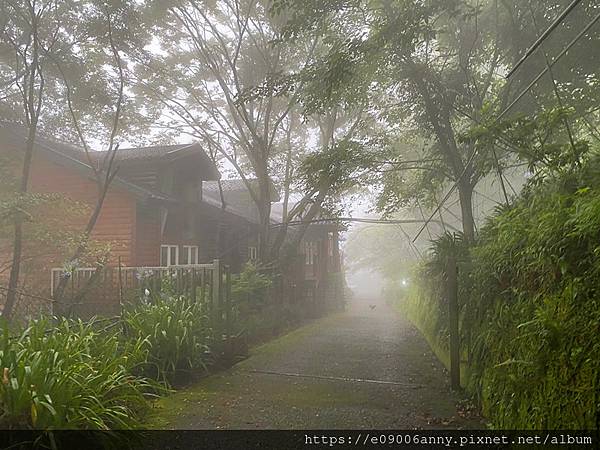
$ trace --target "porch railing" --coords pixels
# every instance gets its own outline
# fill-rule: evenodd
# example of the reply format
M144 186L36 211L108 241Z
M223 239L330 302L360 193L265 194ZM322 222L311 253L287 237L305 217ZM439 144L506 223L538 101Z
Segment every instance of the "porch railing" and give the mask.
M193 302L201 302L203 312L210 317L212 325L216 330L225 329L232 319L232 307L230 298L231 286L231 274L229 266L222 264L219 259L207 264L183 265L164 267L140 267L110 266L99 268L78 268L71 270L57 268L51 269L51 296L55 301L52 313L83 317L120 314L125 304L166 294L189 296ZM60 298L55 297L60 289Z

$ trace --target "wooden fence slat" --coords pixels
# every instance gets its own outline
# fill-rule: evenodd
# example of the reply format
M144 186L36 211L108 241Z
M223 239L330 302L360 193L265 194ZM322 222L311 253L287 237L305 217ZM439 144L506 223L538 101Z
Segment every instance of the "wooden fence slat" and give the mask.
M176 295L185 295L194 302L201 302L200 307L202 314L208 315L215 338L220 340L222 334L231 334L234 313L231 302L231 274L230 267L222 264L217 258L212 264L172 267L127 267L120 265L116 267L105 267L99 272L94 268L78 268L70 274L65 297L70 300L71 305L66 305L58 312L67 313L70 307L73 314L102 315L109 313L122 312L126 301L143 298L147 288L153 297L160 294L168 277ZM65 272L61 269L51 269L51 285L56 286Z

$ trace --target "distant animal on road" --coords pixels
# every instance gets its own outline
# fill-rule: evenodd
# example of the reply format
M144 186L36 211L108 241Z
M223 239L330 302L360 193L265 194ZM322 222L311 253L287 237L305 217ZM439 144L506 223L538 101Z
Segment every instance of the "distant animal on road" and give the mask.
M376 305L372 304L370 304L369 307L372 311L373 310L376 308Z

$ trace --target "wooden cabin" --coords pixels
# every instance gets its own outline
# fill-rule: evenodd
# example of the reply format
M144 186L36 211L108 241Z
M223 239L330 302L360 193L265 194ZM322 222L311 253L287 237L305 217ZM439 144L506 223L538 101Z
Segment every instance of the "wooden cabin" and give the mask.
M92 240L106 242L111 246L109 263L114 265L120 260L123 266L142 266L149 267L192 264L219 258L237 268L241 267L248 250L240 247L243 237L251 233L256 224L228 208L224 210L211 201L202 201L202 182L209 180L217 180L220 175L215 165L199 145L189 144L118 149L115 161L119 171L111 186L92 234ZM97 189L92 170L82 150L67 143L41 136L37 139L30 177L29 192L58 194L66 198L94 207L97 197ZM26 131L18 126L0 126L0 156L14 156L14 161L19 161L25 145ZM47 255L43 269L62 266L65 258L61 255ZM69 218L69 228L83 230L90 214L75 218ZM103 152L92 152L92 159L96 164L104 157Z
M130 267L152 267L206 263L218 259L230 266L232 273L239 272L246 261L258 258L258 214L245 184L240 180L222 180L220 190L217 181L221 176L214 163L197 143L119 149L115 158L118 173L111 186L92 234L92 240L110 245L108 264ZM81 149L73 145L40 135L37 139L30 177L30 192L58 195L84 205L94 206L97 198L97 189L89 159ZM310 227L298 253L302 263L294 277L299 284L307 280L315 285L323 284L329 273L340 271L340 260L337 228L330 224L317 224ZM20 126L0 124L0 157L12 156L17 171L25 147L26 131ZM48 250L24 271L28 280L37 279L46 287L51 268L62 267L69 256ZM64 218L64 226L76 230L83 230L90 214ZM106 153L92 152L91 164L99 164ZM278 195L273 185L272 199L278 201ZM0 249L10 249L9 238ZM11 256L4 250L4 262ZM221 189L226 204L221 203ZM273 222L279 220L274 213Z

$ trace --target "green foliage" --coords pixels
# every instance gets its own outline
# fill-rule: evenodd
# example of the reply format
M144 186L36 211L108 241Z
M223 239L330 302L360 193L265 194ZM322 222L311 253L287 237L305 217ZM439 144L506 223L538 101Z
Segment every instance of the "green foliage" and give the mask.
M8 327L4 327L0 350L0 427L5 428L29 428L47 430L66 429L89 429L112 430L137 428L141 426L143 415L148 408L148 398L165 392L164 384L168 384L178 372L206 367L209 353L210 330L198 303L192 303L188 298L172 296L157 300L152 304L142 304L125 312L122 321L113 322L106 326L106 321L92 321L88 323L60 319L56 324L46 320L33 321L24 329L10 333Z
M62 320L48 333L51 323L42 320L33 322L15 338L9 337L8 328L4 329L0 351L0 366L3 372L0 387L0 427L5 428L32 428L49 430L69 428L82 429L128 429L138 426L140 414L147 406L146 397L156 388L151 381L131 374L135 366L145 359L145 351L138 340L123 345L115 332L97 332L92 324Z
M468 261L469 249L468 244L463 238L462 233L451 233L447 232L433 241L430 251L430 258L425 267L428 273L434 276L440 276L444 274L450 257L454 258L457 264L462 263L463 265Z
M67 84L72 92L71 104L85 134L97 140L106 142L112 128L116 93L119 85L117 65L111 47L111 39L120 53L127 53L131 59L143 52L144 46L151 41L150 29L139 26L144 14L141 4L127 0L115 2L84 1L71 4L42 0L32 6L21 0L0 3L0 15L3 19L0 29L0 52L5 56L0 71L0 83L3 87L3 101L0 107L0 118L25 124L23 98L21 87L27 84L36 47L31 37L35 35L44 54L36 68L39 73L32 82L38 83L41 75L44 79L42 108L39 125L46 131L74 142L79 141L71 122L66 99ZM119 129L133 131L141 119L132 105L136 99L129 96L126 88Z
M597 293L600 280L600 267L598 263L600 227L600 193L598 187L597 157L592 157L576 175L570 174L567 184L562 176L549 178L541 184L529 187L514 205L499 209L481 230L478 243L471 249L470 258L460 266L462 346L469 364L468 387L479 399L493 425L498 428L569 429L595 429L600 408L597 397L600 368L600 306ZM421 270L420 288L406 299L407 308L429 336L444 348L445 309L441 280L430 277L431 271ZM432 258L439 266L450 241L446 237L440 241Z
M500 427L516 427L523 423L532 428L594 428L598 408L595 397L600 369L600 343L597 338L600 327L600 310L597 295L600 271L598 263L600 224L600 192L591 186L580 186L576 189L565 189L560 180L540 186L512 207L493 218L484 229L480 243L473 251L472 293L465 310L474 345L472 351L473 363L481 380L478 389Z
M250 262L245 264L244 268L240 274L233 277L231 291L233 303L239 304L244 301L250 301L254 304L262 305L264 303L266 291L272 284L272 280L268 274L264 273L259 265Z
M292 326L296 325L306 318L306 308L302 303L296 304L283 304L279 298L267 298L268 290L273 284L274 280L272 276L265 272L265 268L248 262L241 273L232 279L232 300L234 304L236 320L234 325L236 333L244 333L250 341L257 342L271 337Z
M336 196L352 187L362 178L369 174L369 170L374 164L373 155L368 148L378 145L378 141L375 137L367 140L351 139L342 139L324 150L308 155L304 160L298 172L297 177L306 190L317 189L324 185L329 187L330 196Z
M574 108L554 107L529 116L521 115L513 119L497 123L492 116L489 123L480 124L472 128L461 137L466 140L472 140L481 148L488 148L498 142L510 142L516 157L527 164L529 172L535 176L530 182L542 183L547 178L563 176L581 171L583 164L589 156L591 148L589 143L576 120Z
M145 303L125 312L123 319L127 335L135 340L141 340L147 353L147 357L141 369L143 374L149 377L168 383L177 372L200 368L206 369L209 356L209 347L211 331L208 325L208 321L201 308L201 303L192 301L185 297L170 296L164 299L157 298L151 303Z

